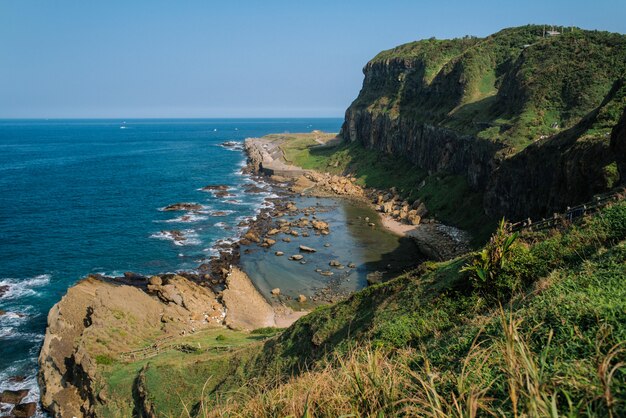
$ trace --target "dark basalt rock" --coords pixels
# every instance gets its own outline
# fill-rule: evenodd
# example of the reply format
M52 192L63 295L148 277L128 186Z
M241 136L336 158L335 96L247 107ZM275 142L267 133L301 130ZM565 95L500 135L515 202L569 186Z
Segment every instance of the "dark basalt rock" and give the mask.
M36 408L37 404L34 402L27 403L21 404L15 406L11 412L14 417L19 418L28 418L33 416L36 412Z
M167 206L162 210L167 211L194 211L201 210L203 206L197 203L183 202L179 202L181 203L177 203L170 205Z

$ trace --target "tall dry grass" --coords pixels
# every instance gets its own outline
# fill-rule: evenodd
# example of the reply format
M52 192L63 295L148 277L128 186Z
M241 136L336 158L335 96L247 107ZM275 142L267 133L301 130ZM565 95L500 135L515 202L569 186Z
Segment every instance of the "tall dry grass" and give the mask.
M522 320L501 310L499 317L501 332L495 337L478 342L478 337L463 360L459 372L453 373L448 370L435 370L427 359L427 353L409 349L392 352L365 346L354 350L346 356L336 358L299 375L282 382L277 378L254 381L234 392L203 398L198 416L205 418L226 417L387 417L402 416L470 418L481 416L544 417L576 416L585 414L585 400L573 405L570 394L560 388L558 380L549 375L550 365L549 351L552 331L548 331L548 341L539 352L531 351L528 340L537 329L525 336L519 331ZM618 416L613 412L617 402L611 390L617 373L626 364L615 360L624 354L624 346L620 344L597 356L597 373L601 386L601 395L588 401L597 401L599 396L610 417ZM505 388L505 396L496 387Z

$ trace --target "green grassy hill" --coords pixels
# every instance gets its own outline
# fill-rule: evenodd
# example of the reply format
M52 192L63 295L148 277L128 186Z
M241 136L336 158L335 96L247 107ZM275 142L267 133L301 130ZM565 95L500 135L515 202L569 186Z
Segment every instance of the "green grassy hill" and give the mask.
M429 39L410 43L382 52L369 62L365 69L366 79L361 93L352 105L354 109L365 108L369 111L386 113L394 117L402 117L451 128L463 133L503 143L520 149L543 135L551 135L574 125L600 104L617 79L623 76L626 69L626 36L614 33L568 28L559 36L543 37L544 25L530 25L506 29L484 38L469 37L449 40Z

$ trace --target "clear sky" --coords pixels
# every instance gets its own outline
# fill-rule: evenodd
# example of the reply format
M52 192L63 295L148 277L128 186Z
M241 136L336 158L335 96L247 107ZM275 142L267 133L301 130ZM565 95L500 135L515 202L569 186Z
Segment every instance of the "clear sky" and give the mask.
M506 27L531 23L564 25L626 33L626 0L532 0L502 1L314 0L309 1L287 0L231 1L161 0L90 1L80 0L0 0L0 118L30 117L308 117L341 116L361 88L363 65L378 52L409 41L431 37L444 38L471 35L484 36Z

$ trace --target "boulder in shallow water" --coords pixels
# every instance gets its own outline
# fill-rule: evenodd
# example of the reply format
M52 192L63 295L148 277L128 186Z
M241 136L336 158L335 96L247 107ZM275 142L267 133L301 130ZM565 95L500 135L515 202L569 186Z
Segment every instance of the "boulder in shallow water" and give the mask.
M8 292L9 288L9 286L7 285L0 285L0 297L1 297Z
M201 210L203 206L197 203L183 202L179 202L181 203L177 203L170 205L167 206L162 210L167 211L194 211Z
M30 402L22 404L16 405L13 409L11 413L13 417L20 418L28 418L33 416L36 412L36 408L37 404L34 402Z
M4 390L0 395L0 403L15 404L19 404L22 400L24 398L29 394L29 390L25 389L19 390Z
M244 236L244 237L246 240L258 243L260 242L260 238L259 237L256 233L252 231L248 231Z
M279 288L275 288L271 290L271 294L275 296L279 296L281 292Z
M329 229L329 225L328 223L323 221L315 220L316 221L312 221L311 224L313 227L315 229L320 231Z
M307 246L301 245L299 247L300 251L313 253L317 251L313 248Z
M224 191L229 189L229 187L225 185L209 185L202 187L202 190L205 191Z
M280 251L276 251L275 254L277 256L283 256L284 254L284 252Z
M297 260L302 260L304 257L303 256L299 254L295 254L290 257L290 260L299 261Z
M305 296L301 294L300 294L297 299L299 303L305 303L307 300L306 296Z

